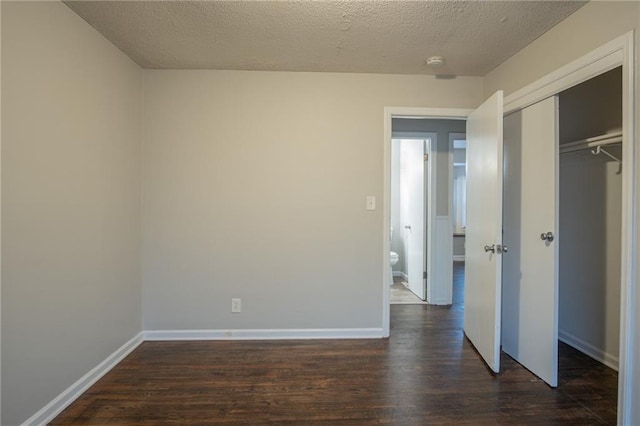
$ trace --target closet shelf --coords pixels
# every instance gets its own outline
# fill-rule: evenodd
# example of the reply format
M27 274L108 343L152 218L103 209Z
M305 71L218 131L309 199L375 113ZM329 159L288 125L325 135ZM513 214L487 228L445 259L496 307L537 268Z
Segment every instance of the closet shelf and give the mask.
M606 134L559 145L561 154L571 152L592 148L595 148L603 146L622 142L622 132L615 132Z

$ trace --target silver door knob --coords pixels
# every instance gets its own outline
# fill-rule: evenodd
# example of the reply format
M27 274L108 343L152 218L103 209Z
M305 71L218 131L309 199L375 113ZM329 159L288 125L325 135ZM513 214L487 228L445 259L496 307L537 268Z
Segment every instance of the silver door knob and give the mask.
M405 225L404 228L407 229L411 230L411 225Z
M549 242L552 242L554 239L554 234L550 231L546 233L542 233L540 236L541 240Z
M490 252L495 253L496 249L495 244L494 244L490 246L489 245L485 245L484 247L484 251L486 252Z
M507 253L508 251L508 247L505 245L497 245L497 249L498 253Z

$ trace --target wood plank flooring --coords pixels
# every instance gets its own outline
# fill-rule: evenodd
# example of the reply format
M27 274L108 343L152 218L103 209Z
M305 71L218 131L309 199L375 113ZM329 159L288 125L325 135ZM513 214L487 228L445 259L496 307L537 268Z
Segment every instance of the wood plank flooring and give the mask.
M359 425L382 424L407 425L455 424L468 425L495 424L515 425L594 424L615 424L617 376L615 372L562 344L560 348L560 386L553 390L504 354L502 359L503 371L498 377L490 373L462 333L462 294L463 268L458 264L454 271L454 304L450 307L422 305L392 305L391 310L391 338L376 340L238 341L175 342L145 342L54 420L53 425L252 424L305 425L320 424Z

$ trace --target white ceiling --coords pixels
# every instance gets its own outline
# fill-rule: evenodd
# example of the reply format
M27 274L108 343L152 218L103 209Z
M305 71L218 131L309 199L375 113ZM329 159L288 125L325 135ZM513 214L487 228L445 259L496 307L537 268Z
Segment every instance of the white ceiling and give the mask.
M64 2L143 68L308 71L413 74L445 74L481 77L582 6L585 2L571 1L322 1L68 1ZM445 65L437 71L426 68L425 59L433 54L445 56Z

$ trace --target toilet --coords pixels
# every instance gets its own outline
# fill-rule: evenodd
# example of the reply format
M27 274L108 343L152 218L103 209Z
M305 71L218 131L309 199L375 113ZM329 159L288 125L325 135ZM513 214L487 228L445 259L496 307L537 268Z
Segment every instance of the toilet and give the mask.
M390 273L391 281L390 285L394 284L393 283L393 275L392 266L398 263L399 259L399 255L395 252L394 251L390 251ZM390 241L391 241L393 233L393 227L391 227L390 232Z
M390 271L391 283L389 284L393 284L393 273L392 266L396 264L399 260L399 256L396 252L392 251L390 253Z

